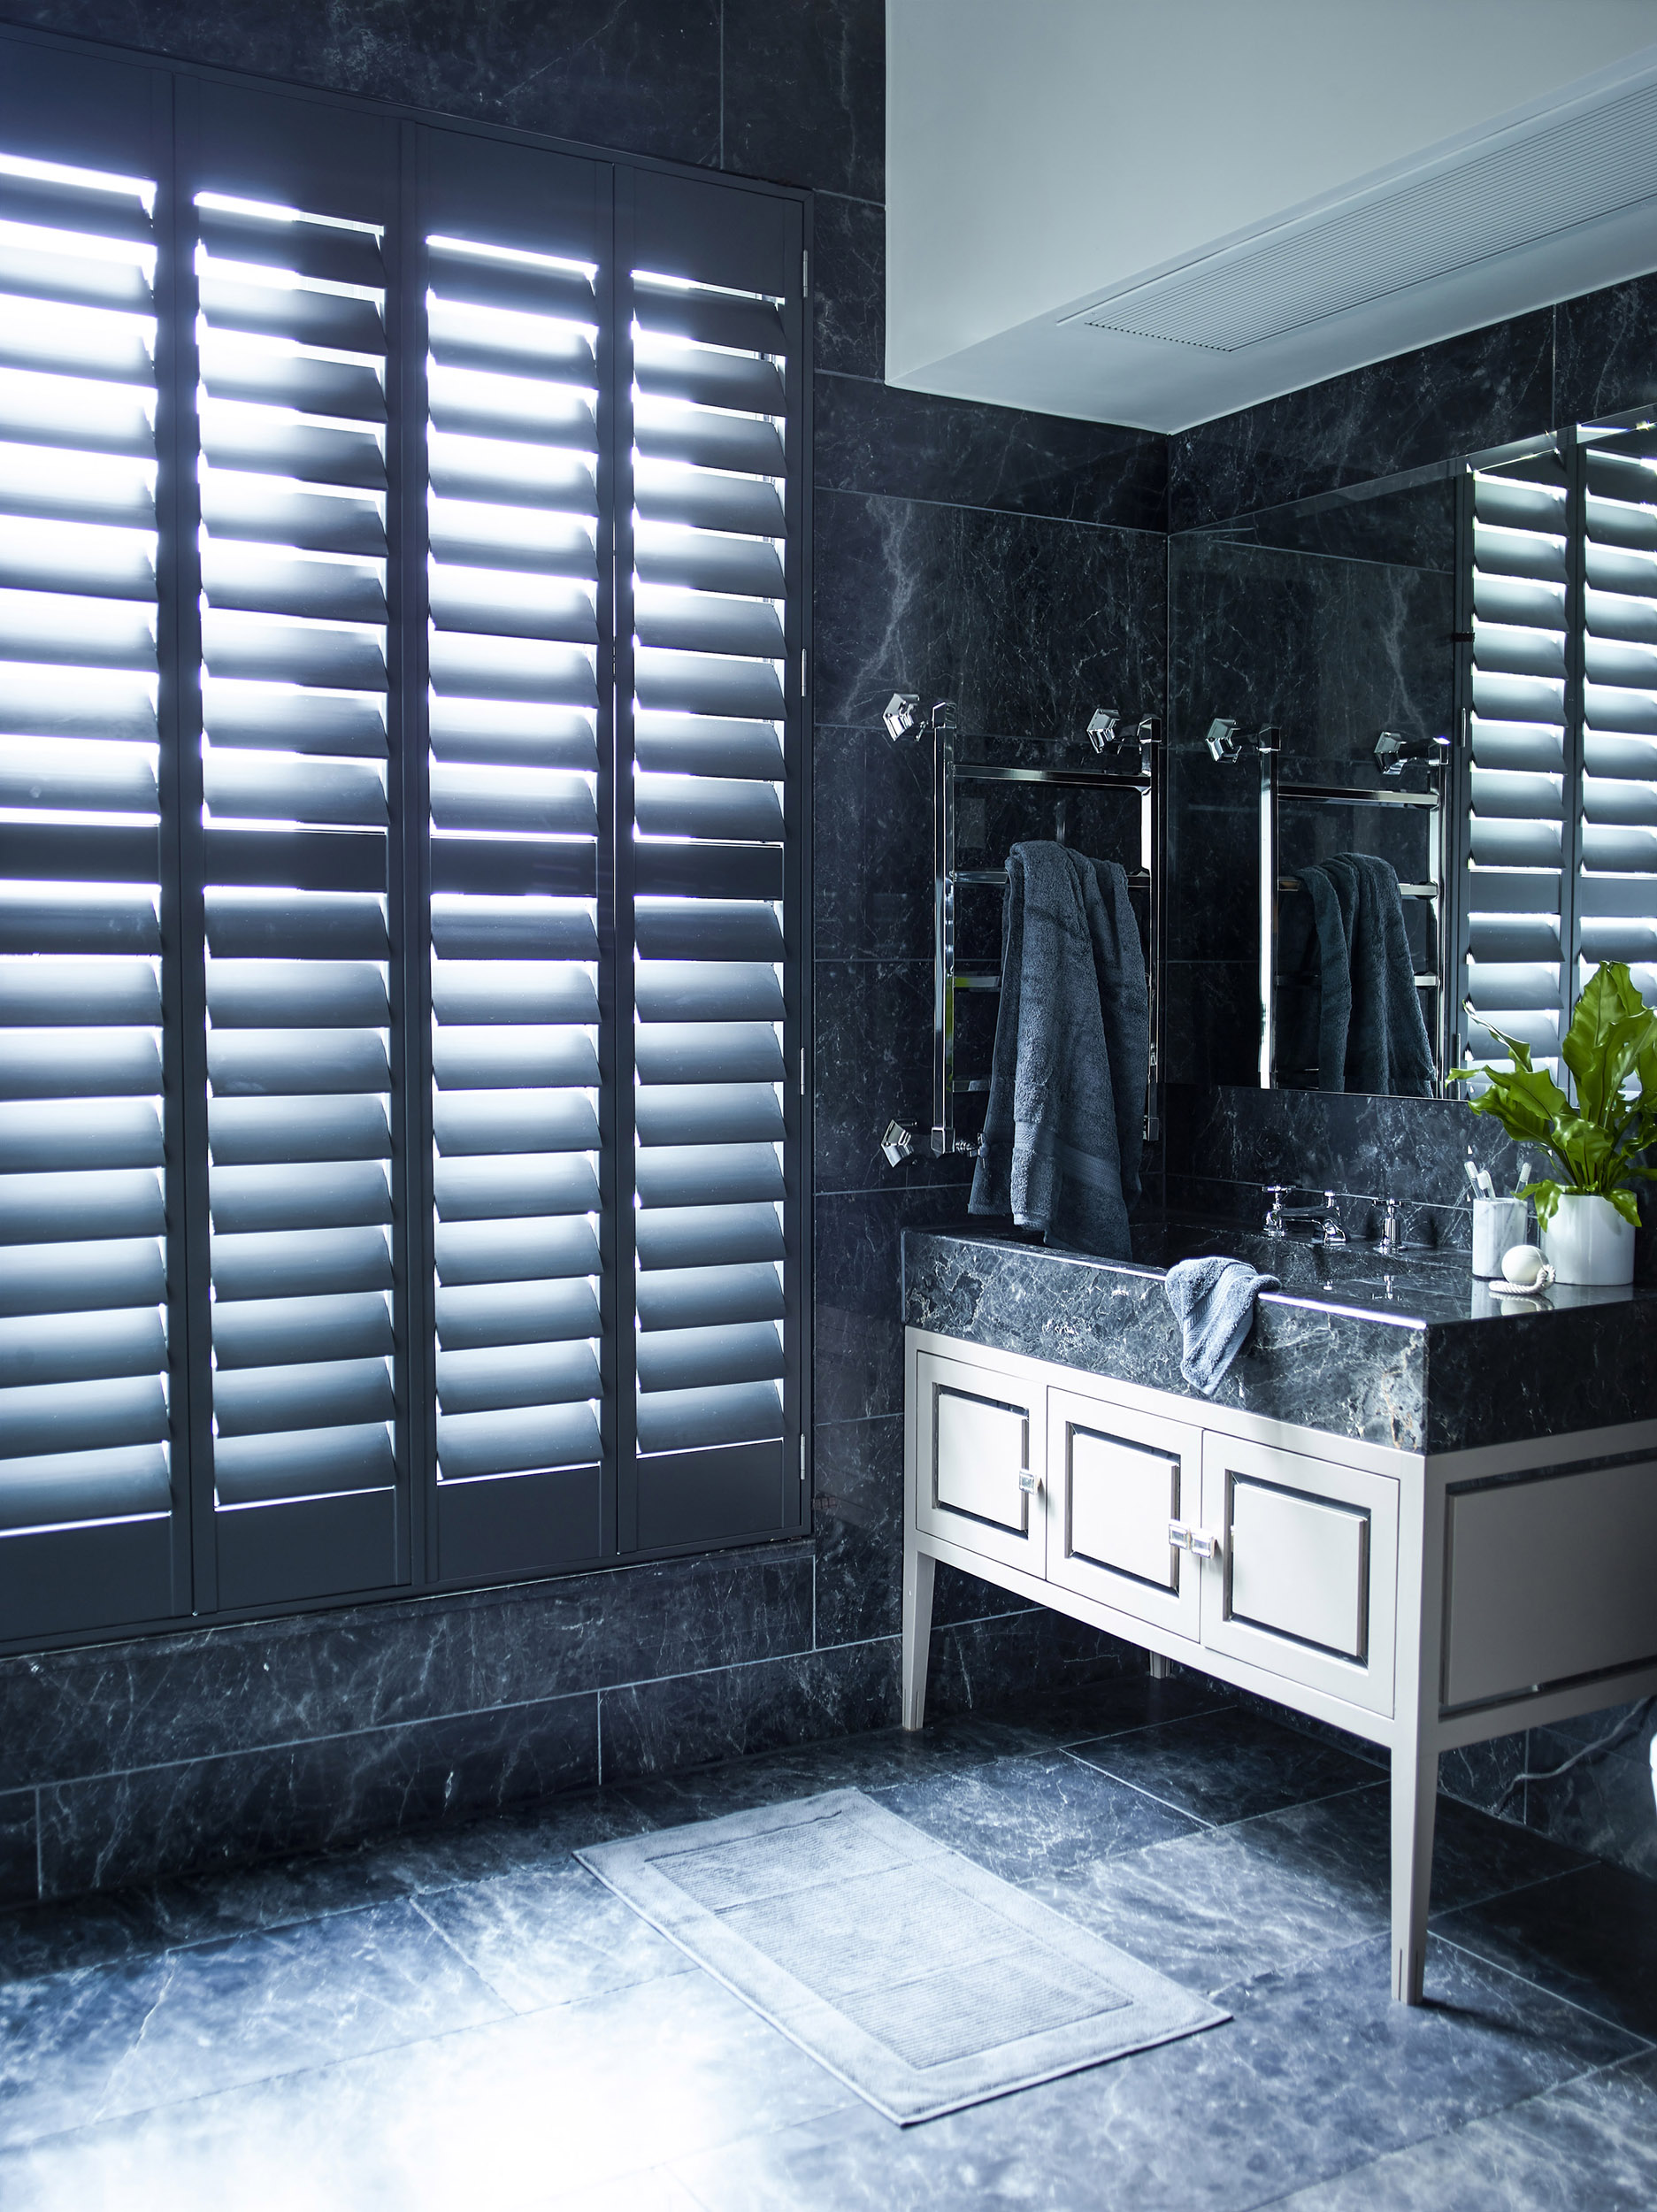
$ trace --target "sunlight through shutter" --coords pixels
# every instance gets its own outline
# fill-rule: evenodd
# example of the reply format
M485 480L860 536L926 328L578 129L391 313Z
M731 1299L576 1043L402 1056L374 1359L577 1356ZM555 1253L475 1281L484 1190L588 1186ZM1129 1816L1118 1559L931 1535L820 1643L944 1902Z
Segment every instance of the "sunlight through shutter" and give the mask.
M1626 962L1646 1000L1657 1002L1657 469L1653 433L1638 431L1586 446L1583 830L1579 887L1581 981L1602 960Z
M1560 458L1546 453L1474 477L1470 863L1466 885L1469 933L1465 980L1466 1042L1474 1058L1503 1056L1487 1024L1527 1041L1538 1063L1558 1059L1565 906L1563 895L1568 495Z
M163 1614L171 1605L169 1426L159 845L154 184L0 154L0 1636Z
M786 304L778 278L748 287L692 280L666 259L671 225L663 223L660 246L645 226L638 250L662 256L633 274L634 942L638 1437L641 1541L690 1540L716 1516L779 1514L788 1350L786 1206L785 791L788 732L785 580L789 527Z
M448 1575L546 1564L599 1549L600 1372L596 865L597 314L591 264L443 234L427 241L432 962L440 1572Z
M251 1602L387 1583L396 1577L398 1466L393 1294L387 751L386 288L381 234L376 227L204 193L198 196L204 828L211 1166L214 1460L221 1602Z

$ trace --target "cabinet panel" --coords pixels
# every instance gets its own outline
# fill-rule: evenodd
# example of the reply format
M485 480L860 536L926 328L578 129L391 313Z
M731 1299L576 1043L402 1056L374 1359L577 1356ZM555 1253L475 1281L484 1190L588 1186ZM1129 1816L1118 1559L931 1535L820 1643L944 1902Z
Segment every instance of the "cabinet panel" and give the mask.
M1209 1433L1204 1437L1202 1527L1217 1540L1205 1571L1203 1645L1379 1713L1392 1713L1397 1597L1398 1484L1393 1478Z
M1657 1655L1657 1595L1653 1594L1652 1562L1657 1552L1657 1466L1648 1461L1455 1493L1448 1496L1448 1594L1443 1692L1445 1704L1456 1708L1619 1668Z
M956 1361L923 1353L917 1357L916 1512L917 1528L1039 1577L1045 1572L1046 1532L1040 1496L1042 1475L1041 1394L990 1363Z
M1049 1581L1194 1640L1198 1634L1201 1580L1198 1562L1170 1542L1170 1523L1196 1513L1201 1490L1201 1437L1196 1429L1132 1411L1084 1394L1053 1388L1048 1394L1047 1571Z

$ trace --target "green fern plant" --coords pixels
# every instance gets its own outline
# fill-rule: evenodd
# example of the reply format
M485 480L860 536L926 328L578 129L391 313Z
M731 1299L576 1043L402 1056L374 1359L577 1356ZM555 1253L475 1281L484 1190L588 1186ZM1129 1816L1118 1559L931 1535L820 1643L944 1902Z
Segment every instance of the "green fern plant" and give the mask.
M1471 1111L1493 1117L1510 1137L1527 1147L1540 1146L1558 1164L1562 1178L1532 1181L1519 1194L1535 1199L1538 1222L1546 1228L1562 1195L1591 1194L1604 1197L1634 1226L1640 1221L1633 1187L1657 1178L1642 1156L1657 1140L1657 1015L1644 1002L1625 964L1608 962L1598 966L1576 1001L1561 1054L1576 1086L1575 1104L1547 1071L1533 1068L1529 1046L1493 1028L1492 1032L1512 1056L1513 1066L1476 1065L1456 1070L1450 1079L1466 1081L1483 1074L1490 1087L1471 1102Z

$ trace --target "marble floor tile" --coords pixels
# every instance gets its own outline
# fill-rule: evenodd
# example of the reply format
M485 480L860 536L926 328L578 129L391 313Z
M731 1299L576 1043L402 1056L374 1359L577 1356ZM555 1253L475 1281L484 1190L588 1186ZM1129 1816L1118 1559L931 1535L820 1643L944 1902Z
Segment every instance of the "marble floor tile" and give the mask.
M1433 1924L1444 1938L1642 2035L1657 2041L1657 1884L1620 1867L1593 1864L1523 1890L1438 1916Z
M410 1903L403 1902L222 1942L12 1984L0 1992L0 2145L18 2145L92 2121L142 2112L499 2018L508 2008Z
M1157 1679L1141 1668L1111 1678L1019 1698L1005 1709L1005 1716L1067 1747L1193 1715L1229 1709L1237 1702L1233 1693L1196 1674L1181 1671Z
M625 2176L571 2193L558 2193L527 2208L527 2212L703 2212L683 2182L664 2166L637 2174Z
M864 2107L673 2164L707 2212L970 2212L1017 2206L1024 2212L1223 2212L1271 2203L1291 2191L1484 2116L1630 2054L1631 2040L1446 1946L1430 1948L1428 2008L1406 2008L1390 2002L1385 1939L1366 1943L1289 1976L1264 1978L1226 1993L1234 2020L1211 2032L900 2132Z
M621 2182L753 2131L800 2126L844 2107L851 2093L708 1977L693 1973L664 1985L646 1985L212 2094L142 2115L85 2126L0 2155L0 2200L9 2212L515 2212L615 2183L619 2205L631 2201Z
M1071 1755L1207 1824L1218 1826L1375 1782L1376 1769L1370 1763L1239 1706L1223 1712L1196 1715L1070 1746Z
M1288 1872L1331 1883L1340 1893L1375 1914L1377 1926L1385 1924L1390 1908L1390 1786L1385 1781L1311 1804L1257 1816L1235 1830L1252 1847L1275 1855ZM1438 1915L1561 1873L1584 1863L1579 1855L1534 1833L1441 1797L1436 1813L1431 1910Z
M1657 2061L1644 2057L1592 2074L1451 2132L1425 2140L1279 2200L1280 2212L1641 2212L1657 2201Z
M634 1833L649 1824L619 1792L605 1789L560 1797L533 1809L481 1821L388 1838L375 1847L375 1856L405 1892L418 1895L465 1883L560 1864L582 1846Z
M49 1902L0 1913L0 1985L74 1969L96 1967L150 1955L166 1947L166 1939L146 1900L132 1893L115 1893Z
M1000 1876L1019 1883L1064 1878L1095 1862L1195 1832L1194 1822L1062 1753L990 1761L967 1772L894 1785L871 1792L882 1804Z
M579 1863L567 1860L547 1869L487 1878L429 1893L419 1900L418 1909L474 1972L515 2012L525 2013L694 1970L693 1962Z

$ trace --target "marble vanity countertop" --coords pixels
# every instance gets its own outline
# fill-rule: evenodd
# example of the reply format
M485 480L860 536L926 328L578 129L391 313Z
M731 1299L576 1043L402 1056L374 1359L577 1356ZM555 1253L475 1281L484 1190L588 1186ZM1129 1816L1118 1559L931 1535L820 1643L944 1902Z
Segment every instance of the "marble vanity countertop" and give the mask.
M911 1325L1206 1402L1179 1375L1179 1334L1163 1291L1162 1275L1178 1259L1206 1252L1231 1254L1282 1279L1282 1292L1262 1294L1253 1333L1211 1402L1412 1451L1447 1451L1638 1420L1657 1414L1657 1288L1601 1290L1555 1286L1538 1300L1499 1296L1472 1276L1466 1253L1428 1249L1388 1258L1367 1244L1332 1248L1208 1224L1169 1220L1136 1227L1132 1262L1101 1261L977 1226L904 1233L904 1319Z

